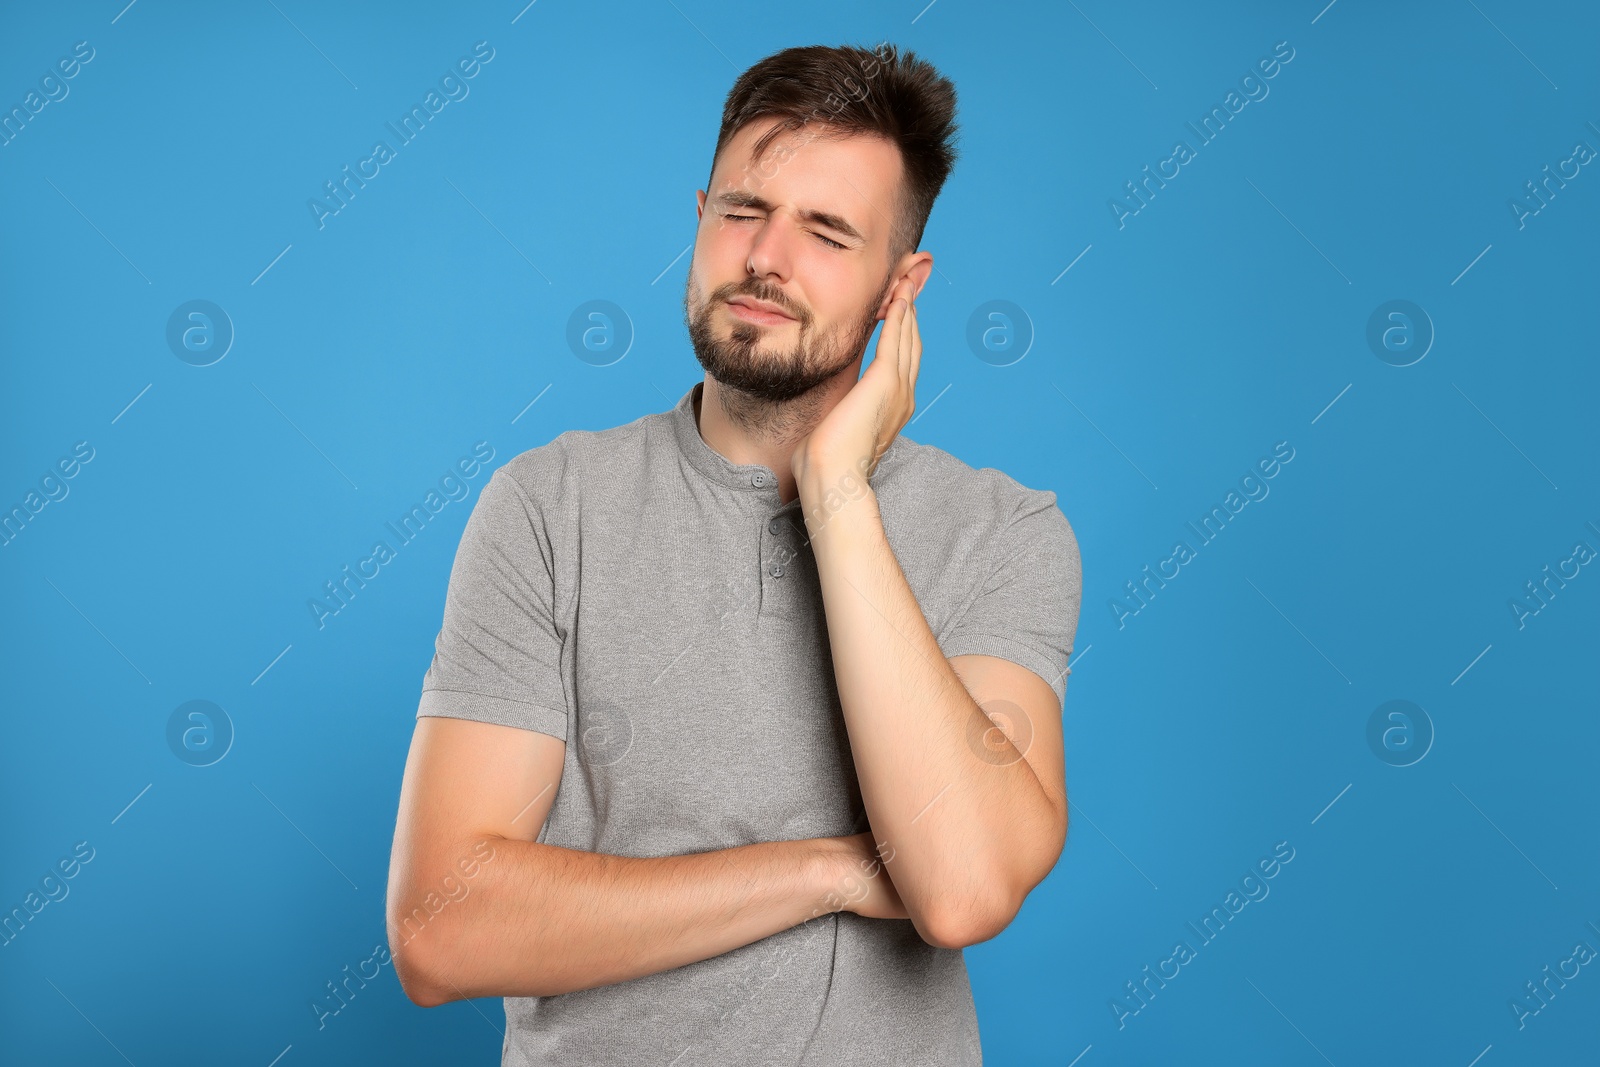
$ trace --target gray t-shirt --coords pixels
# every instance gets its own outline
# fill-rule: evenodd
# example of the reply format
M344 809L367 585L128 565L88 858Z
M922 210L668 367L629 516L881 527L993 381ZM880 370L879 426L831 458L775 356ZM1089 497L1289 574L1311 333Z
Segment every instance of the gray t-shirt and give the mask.
M699 382L672 408L605 431L570 431L505 463L485 485L466 526L450 577L443 622L416 714L471 719L548 733L568 741L562 777L540 842L636 858L679 855L761 842L848 835L868 828L834 677L820 585L798 499L783 506L771 467L733 464L703 441L696 422ZM883 920L834 912L709 959L625 982L549 997L507 998L503 1065L970 1065L982 1062L977 1021L962 952L927 945L908 920ZM1003 656L1039 674L1063 697L1082 594L1077 539L1050 491L1028 489L995 469L973 469L945 452L900 435L870 479L891 547L943 653Z

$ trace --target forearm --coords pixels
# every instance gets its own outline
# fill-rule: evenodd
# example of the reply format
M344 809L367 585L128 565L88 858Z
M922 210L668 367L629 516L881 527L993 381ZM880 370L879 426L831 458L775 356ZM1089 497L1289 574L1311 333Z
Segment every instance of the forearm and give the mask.
M1011 918L1039 867L1049 868L1038 843L1051 838L1054 819L1052 804L1026 759L985 760L982 739L994 727L943 655L887 541L874 493L869 490L834 513L812 531L836 679L864 804L877 840L894 852L886 867L920 934L931 943L953 945L988 936ZM801 495L820 498L829 480L820 471L809 484L802 479Z
M470 893L405 941L425 994L418 1002L438 1003L480 996L548 996L619 982L710 958L796 925L839 904L824 904L838 881L840 852L833 839L768 842L702 853L654 858L633 858L586 852L526 841L490 837L495 859L483 865Z

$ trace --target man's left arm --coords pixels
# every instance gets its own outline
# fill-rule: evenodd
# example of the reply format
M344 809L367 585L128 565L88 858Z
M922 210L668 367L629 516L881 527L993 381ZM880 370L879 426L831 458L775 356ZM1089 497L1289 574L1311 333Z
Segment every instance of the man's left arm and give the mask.
M1012 921L1028 892L1048 875L1063 848L1067 821L1060 701L1052 685L1032 670L994 655L958 655L947 659L929 626L888 542L874 492L869 487L812 532L837 685L865 808L888 873L922 939L954 949L995 936ZM809 468L798 485L807 515L842 477L837 466Z

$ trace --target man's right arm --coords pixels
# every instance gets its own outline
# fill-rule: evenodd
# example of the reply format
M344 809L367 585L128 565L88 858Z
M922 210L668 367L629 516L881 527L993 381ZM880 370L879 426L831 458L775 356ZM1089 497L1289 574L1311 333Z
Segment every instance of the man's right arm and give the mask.
M422 1007L482 996L548 996L627 980L716 956L843 907L871 917L906 917L886 873L874 863L870 834L755 844L703 853L652 858L619 857L536 843L561 777L566 743L549 734L468 720L423 715L418 719L402 787L387 893L387 921L392 959L406 994Z

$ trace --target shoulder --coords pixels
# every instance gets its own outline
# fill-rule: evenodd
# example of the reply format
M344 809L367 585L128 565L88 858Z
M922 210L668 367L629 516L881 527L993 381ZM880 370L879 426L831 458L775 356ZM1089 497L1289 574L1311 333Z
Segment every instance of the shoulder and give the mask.
M1051 512L1070 529L1053 490L1029 487L1003 471L990 467L976 468L939 447L902 438L895 443L895 461L878 495L889 494L898 508L932 518L944 514L947 524L1005 527L1030 514Z
M603 483L609 479L638 480L643 460L660 447L660 435L672 431L665 412L646 414L626 424L599 430L572 429L563 432L547 443L524 451L512 457L495 472L495 479L511 482L534 502L552 503L576 493L580 483Z
M1027 486L1002 470L986 467L976 468L938 447L901 438L895 445L895 458L880 489L874 481L886 530L901 557L966 575L968 581L979 581L999 570L1018 569L1054 575L1071 584L1082 571L1078 539L1053 490Z

